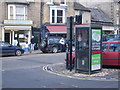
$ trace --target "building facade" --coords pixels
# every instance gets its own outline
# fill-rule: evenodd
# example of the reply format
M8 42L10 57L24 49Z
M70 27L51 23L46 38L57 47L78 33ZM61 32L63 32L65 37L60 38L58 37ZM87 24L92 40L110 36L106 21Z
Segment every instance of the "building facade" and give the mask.
M37 41L35 42L38 42L42 35L43 35L42 30L42 26L44 25L48 26L46 27L50 34L55 35L66 36L67 32L66 21L67 23L67 17L78 15L82 15L82 20L81 24L90 24L91 22L90 18L91 20L90 12L88 9L81 5L77 3L73 2L69 2L69 0L57 0L59 1L53 0L43 0L43 2L40 2L40 0L2 0L2 2L0 2L0 23L1 21L0 28L0 41L5 41L13 45L17 45L22 47L23 48L27 48L30 43L31 36L34 35ZM41 36L40 35L41 32Z
M1 10L0 8L1 13L0 22L2 23L0 31L2 34L0 39L2 40L0 41L4 41L9 43L13 45L17 45L22 47L23 48L28 48L28 46L30 43L31 38L32 34L32 30L35 26L36 28L40 27L40 18L39 14L40 12L40 8L39 10L40 4L37 2L39 1L29 0L30 1L26 0L3 0L3 2L0 2L0 6Z
M120 0L102 0L98 1L94 0L89 0L85 1L81 0L77 0L75 1L79 2L86 7L91 8L96 8L100 9L105 13L107 14L110 19L111 19L113 23L113 27L108 27L110 26L105 27L105 30L110 31L114 31L115 34L119 33L120 31L119 32L120 28L119 30L120 26L120 20L119 22L120 17L119 12L120 14L120 3L119 5Z
M90 24L91 20L90 11L79 3L73 2L68 1L70 0L59 0L57 1L53 0L49 1L49 0L43 3L43 15L42 24L46 27L42 28L42 36L43 38L47 36L46 35L45 33L49 33L49 35L56 36L61 36L66 37L67 33L67 29L66 25L67 21L67 17L73 16L80 15L82 16L81 20L82 22L78 24Z

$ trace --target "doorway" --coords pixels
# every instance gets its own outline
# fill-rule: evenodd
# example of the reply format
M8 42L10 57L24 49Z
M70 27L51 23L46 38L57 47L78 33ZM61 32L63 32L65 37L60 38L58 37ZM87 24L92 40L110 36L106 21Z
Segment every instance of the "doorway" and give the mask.
M6 42L10 43L10 33L5 33L5 42Z

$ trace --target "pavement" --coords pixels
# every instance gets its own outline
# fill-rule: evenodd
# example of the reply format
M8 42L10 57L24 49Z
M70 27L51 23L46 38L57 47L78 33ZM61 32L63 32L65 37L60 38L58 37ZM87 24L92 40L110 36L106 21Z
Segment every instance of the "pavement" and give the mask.
M59 64L54 64L45 66L44 65L43 70L48 72L51 73L62 76L72 78L81 79L88 80L92 80L107 81L120 81L119 76L120 69L114 68L104 68L100 71L90 75L83 73L75 73L75 70L74 69L70 72L71 71L66 69L66 64L64 63L57 63Z
M29 51L24 52L23 56L24 55L28 55L33 54L39 54L43 52L40 50L35 50L31 52Z
M94 80L109 81L120 81L120 75L119 77L120 69L116 68L102 68L102 70L98 72L96 72L90 75L83 73L76 73L74 69L71 71L66 69L66 65L65 62L61 62L63 63L59 63L47 65L43 67L43 70L48 72L54 74L61 76L72 78L80 79L89 80ZM30 53L31 52L25 52L24 55L39 54L43 53L42 52L41 50L36 50Z

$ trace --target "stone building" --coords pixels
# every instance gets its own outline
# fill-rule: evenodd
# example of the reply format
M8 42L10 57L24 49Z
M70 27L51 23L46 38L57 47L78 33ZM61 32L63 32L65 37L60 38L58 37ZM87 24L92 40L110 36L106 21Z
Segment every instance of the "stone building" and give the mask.
M103 33L103 34L114 33L114 29L112 21L107 14L102 11L101 9L95 8L89 8L91 12L91 24L96 24L102 27Z
M85 1L81 0L77 0L75 1L79 2L86 7L91 8L95 8L100 9L105 13L107 14L110 19L111 19L113 23L113 27L108 28L107 32L108 31L110 30L108 29L112 29L112 32L113 30L116 34L117 32L120 27L119 25L120 25L119 21L120 22L119 20L120 18L119 12L120 14L120 3L119 5L120 0L99 0L101 1L95 0L83 0ZM107 29L106 27L105 29Z
M1 29L0 30L0 34L2 33L0 40L1 41L5 41L13 45L17 45L22 47L23 48L28 48L28 46L30 43L31 36L32 34L32 30L34 27L39 28L40 26L40 2L39 4L37 0L2 0L4 1L0 2L0 21L2 25Z
M70 0L59 0L56 2L55 0L51 0L50 2L47 1L43 3L43 18L42 25L43 23L42 34L42 38L46 37L46 34L44 33L48 33L49 35L56 36L61 36L66 37L67 33L67 26L66 28L67 17L73 16L80 15L82 16L81 20L82 22L78 24L89 24L91 23L90 16L91 18L90 14L90 10L86 8L82 5L80 3L72 2L68 1Z
M82 20L81 24L89 24L91 23L90 12L89 10L80 4L73 2L69 2L69 0L57 0L59 1L53 0L43 0L43 2L42 2L39 0L2 0L0 3L0 23L1 21L0 28L0 35L1 33L0 41L4 41L8 42L13 45L19 45L24 48L28 47L28 46L30 43L31 36L33 35L35 36L37 41L36 42L40 41L41 36L45 34L41 33L43 28L41 28L45 25L50 34L58 35L62 36L67 34L67 26L66 28L67 17L78 15L82 14Z

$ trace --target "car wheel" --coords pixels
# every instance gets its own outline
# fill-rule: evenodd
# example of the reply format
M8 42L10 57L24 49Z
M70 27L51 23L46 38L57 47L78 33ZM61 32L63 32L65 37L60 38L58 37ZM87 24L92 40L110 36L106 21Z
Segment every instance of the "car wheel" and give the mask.
M22 55L22 51L20 50L16 50L15 55L17 56L21 56Z
M46 45L46 42L43 40L40 45L43 49Z
M47 51L42 51L43 53L47 53Z
M58 48L57 47L53 47L52 50L53 53L57 53L58 52Z

